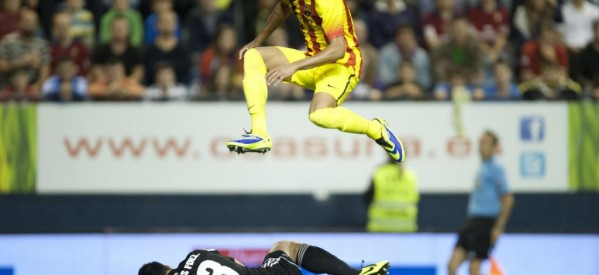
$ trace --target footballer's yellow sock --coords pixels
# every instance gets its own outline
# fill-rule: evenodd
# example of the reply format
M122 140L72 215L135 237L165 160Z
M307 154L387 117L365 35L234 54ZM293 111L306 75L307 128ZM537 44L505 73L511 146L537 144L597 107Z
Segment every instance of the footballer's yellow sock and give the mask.
M335 107L333 108L325 108L314 111L309 116L310 121L319 126L325 128L333 128L344 132L369 135L368 136L373 139L379 139L382 135L382 128L379 123L371 120L368 120L346 108L342 107Z
M268 137L268 134L266 120L266 112L265 110L268 94L267 86L265 77L267 72L267 69L263 59L259 52L255 49L250 49L244 53L244 76L243 85L248 111L251 117L252 129L252 133L264 137Z

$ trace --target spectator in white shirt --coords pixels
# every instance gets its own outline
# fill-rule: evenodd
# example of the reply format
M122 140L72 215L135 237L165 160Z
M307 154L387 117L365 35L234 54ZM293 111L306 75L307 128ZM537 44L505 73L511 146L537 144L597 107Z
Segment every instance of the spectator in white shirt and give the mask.
M593 22L599 19L599 6L596 5L585 0L571 0L562 6L561 10L563 17L563 23L557 26L563 37L564 43L568 50L569 59L571 64L569 68L568 73L572 78L580 74L577 70L580 66L579 54L589 42L593 40Z
M592 25L595 20L599 19L599 6L588 2L585 0L572 0L562 6L562 13L564 21L563 23L559 25L559 29L563 35L564 41L569 50L575 53L577 53L585 47L593 38L593 32Z

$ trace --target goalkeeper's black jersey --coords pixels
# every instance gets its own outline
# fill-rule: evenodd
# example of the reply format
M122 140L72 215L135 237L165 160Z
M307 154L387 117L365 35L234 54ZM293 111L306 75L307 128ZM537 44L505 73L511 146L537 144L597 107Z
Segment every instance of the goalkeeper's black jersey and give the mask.
M194 250L188 254L184 260L179 264L177 268L169 273L169 275L244 275L248 275L248 268L235 263L233 258L225 256L214 250Z

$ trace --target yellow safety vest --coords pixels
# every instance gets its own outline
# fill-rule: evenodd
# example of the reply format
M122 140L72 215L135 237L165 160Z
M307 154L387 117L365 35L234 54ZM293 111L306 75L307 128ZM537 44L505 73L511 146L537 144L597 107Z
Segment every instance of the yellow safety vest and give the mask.
M415 173L409 169L405 169L401 170L396 164L387 164L378 168L373 176L374 192L374 197L368 211L368 220L367 227L368 231L385 232L415 232L417 229L417 204L419 200L419 193L417 187L417 182Z

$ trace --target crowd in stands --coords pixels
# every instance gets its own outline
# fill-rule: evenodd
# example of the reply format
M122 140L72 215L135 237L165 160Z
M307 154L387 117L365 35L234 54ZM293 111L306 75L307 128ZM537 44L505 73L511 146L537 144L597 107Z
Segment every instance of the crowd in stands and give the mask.
M0 0L0 101L57 101L148 100L152 101L219 100L243 100L242 81L243 76L242 63L238 58L238 48L250 41L264 26L277 0L101 0L95 1L73 0ZM451 100L454 94L466 92L472 100L556 100L599 99L599 0L345 0L351 10L364 61L360 83L351 94L352 99L368 101L403 100ZM292 17L270 36L266 44L302 49L304 45L297 21ZM269 88L269 99L292 101L310 99L311 93L294 85L284 84Z

